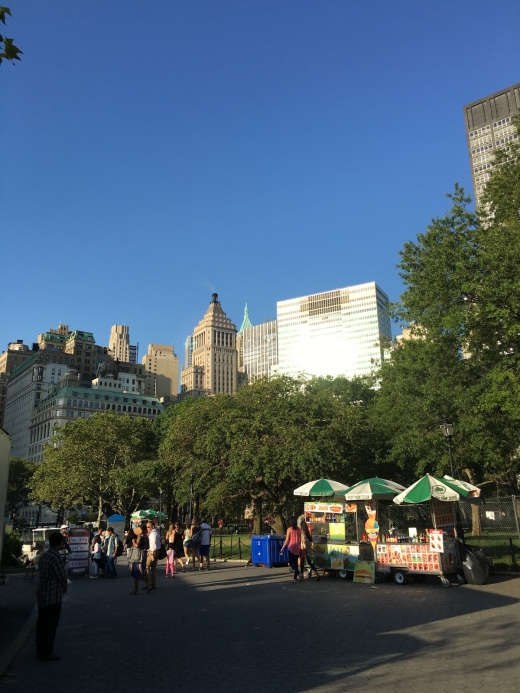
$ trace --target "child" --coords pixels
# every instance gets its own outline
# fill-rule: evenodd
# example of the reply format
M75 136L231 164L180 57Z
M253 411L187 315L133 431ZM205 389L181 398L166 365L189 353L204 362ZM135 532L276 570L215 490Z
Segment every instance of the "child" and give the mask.
M166 554L166 576L167 578L170 572L173 579L175 576L175 553L172 548L168 548Z

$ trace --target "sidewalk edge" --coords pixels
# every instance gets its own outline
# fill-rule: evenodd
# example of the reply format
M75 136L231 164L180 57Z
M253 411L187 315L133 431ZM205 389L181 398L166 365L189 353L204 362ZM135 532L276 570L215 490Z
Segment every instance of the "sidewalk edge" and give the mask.
M18 653L28 637L34 626L37 620L38 612L37 606L35 607L20 631L4 653L0 657L0 677L4 675L5 672Z

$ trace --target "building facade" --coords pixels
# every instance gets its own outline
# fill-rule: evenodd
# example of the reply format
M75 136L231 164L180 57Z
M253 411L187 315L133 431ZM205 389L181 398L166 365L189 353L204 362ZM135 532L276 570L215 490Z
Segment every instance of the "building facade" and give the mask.
M179 390L179 360L172 345L149 344L147 353L142 359L142 363L146 371L144 394L153 395L160 398L165 397L169 397L177 395Z
M56 355L56 360L58 364L74 368L80 375L82 382L86 385L99 374L100 369L107 363L112 360L107 347L97 345L93 333L78 330L70 331L68 325L60 325L57 330L50 329L49 331L38 336L38 345L41 350L53 350L61 353Z
M76 421L80 418L88 418L94 414L111 410L123 415L134 417L153 419L164 410L164 406L154 397L147 397L135 392L125 391L122 387L119 392L120 381L111 383L118 386L110 388L83 388L79 386L68 386L56 389L40 400L32 415L28 432L28 452L26 457L33 462L41 461L45 444L50 442L54 434L55 427L59 427L70 421Z
M498 148L504 148L514 141L518 141L518 134L512 122L512 118L520 109L520 83L516 84L464 106L464 117L467 143L470 159L475 202L477 206L492 172L494 151Z
M57 354L53 351L38 351L22 363L11 372L7 390L7 399L5 413L4 427L11 437L11 455L29 459L30 435L29 429L33 414L40 402L45 399L50 389L59 382L60 378L68 371L68 367L52 360Z
M210 304L206 313L195 329L192 335L187 338L186 349L186 359L181 376L181 388L183 396L190 392L196 392L200 394L234 394L238 387L237 346L237 329L224 312L218 299L218 294L214 293Z
M301 374L312 376L342 376L351 377L367 375L385 359L391 338L390 318L386 313L388 297L373 281L365 284L342 288L326 292L283 301L277 302L278 363L277 372L295 377Z
M0 429L4 424L4 417L7 398L7 389L10 373L18 366L33 355L33 350L23 343L23 340L19 340L8 344L8 349L0 354Z

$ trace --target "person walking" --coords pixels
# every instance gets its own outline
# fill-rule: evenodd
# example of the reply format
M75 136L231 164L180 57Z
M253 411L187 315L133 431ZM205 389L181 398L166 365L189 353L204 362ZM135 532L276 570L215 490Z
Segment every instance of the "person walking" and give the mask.
M175 558L180 564L183 572L186 572L186 569L183 563L182 558L185 553L185 549L183 545L184 538L184 534L181 527L179 522L176 522L174 526L173 543L173 549L175 554Z
M191 547L190 545L192 559L193 563L192 567L192 571L196 570L196 559L199 558L199 569L201 569L199 551L201 536L200 529L197 518L194 518L191 523L191 529L190 527L191 537Z
M102 566L102 560L103 556L102 552L101 539L99 535L95 535L92 542L91 547L91 551L92 561L94 568L93 573L91 576L93 579L99 577L99 571Z
M297 525L297 521L294 516L289 518L289 525L284 543L279 553L282 554L285 548L288 548L290 566L294 573L293 584L302 580L302 576L299 570L298 565L300 554L301 534L301 530Z
M40 557L38 564L38 570L40 577L37 592L38 618L36 632L36 656L39 661L57 661L61 658L53 653L54 642L61 612L62 596L66 593L68 588L66 571L60 553L64 539L60 533L56 532L49 535L49 550Z
M316 581L320 581L320 576L316 567L313 561L312 539L306 522L303 517L300 522L301 533L300 556L300 566L303 580L305 565L306 561L310 568L309 577L312 577L312 573L314 573L316 577Z
M115 579L117 576L116 568L117 548L119 544L119 538L114 532L113 528L109 527L106 531L104 550L106 558L106 564L105 573L107 579Z
M143 578L144 574L143 569L143 534L142 529L139 527L134 529L130 529L128 533L128 540L132 543L127 548L128 563L134 584L134 589L130 593L130 595L139 595L139 583Z
M147 578L147 593L149 593L156 588L156 572L159 553L161 545L161 541L159 533L155 526L155 522L153 520L149 520L146 525L147 529L149 546L147 554L146 566Z
M190 564L190 558L192 557L191 540L191 528L189 523L187 523L185 531L184 530L183 546L186 558L187 558L186 565Z
M209 557L211 542L211 536L212 532L211 525L207 523L206 519L203 518L200 527L201 538L199 550L199 569L201 572L204 568L204 557L207 561L207 570L210 570L210 557Z

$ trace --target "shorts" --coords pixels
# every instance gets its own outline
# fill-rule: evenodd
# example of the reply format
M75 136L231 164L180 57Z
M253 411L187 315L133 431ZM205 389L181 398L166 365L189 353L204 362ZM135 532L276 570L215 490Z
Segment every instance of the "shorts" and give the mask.
M203 557L205 556L209 556L210 546L211 545L200 545L199 550L199 556Z

